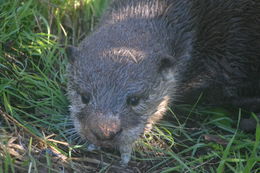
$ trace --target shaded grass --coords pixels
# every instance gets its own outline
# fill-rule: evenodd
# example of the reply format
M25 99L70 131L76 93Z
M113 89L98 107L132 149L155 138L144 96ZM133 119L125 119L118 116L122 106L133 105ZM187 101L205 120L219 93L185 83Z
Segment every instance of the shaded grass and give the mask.
M236 124L231 117L229 112L224 109L200 108L197 102L191 107L185 105L178 108L182 110L182 116L174 115L175 110L169 111L169 115L154 128L152 132L146 134L136 143L135 152L128 168L120 168L117 164L119 159L117 151L107 151L87 152L84 145L71 143L64 131L68 128L68 102L65 95L66 81L65 71L67 62L64 47L67 44L77 45L93 28L98 18L106 4L106 0L69 0L65 1L59 0L52 1L46 0L12 0L7 1L0 1L0 127L0 173L19 172L59 172L63 170L70 172L132 172L136 171L147 172L260 172L260 144L260 130L259 123L255 134L246 134L237 130ZM242 116L240 111L234 115Z
M143 155L142 157L153 162L153 166L148 169L148 172L258 172L260 167L259 157L260 151L258 134L259 136L258 127L255 136L253 134L249 135L235 129L238 128L226 127L229 131L224 131L216 127L217 126L216 119L214 119L212 124L205 125L202 119L206 117L208 118L208 115L200 114L200 117L192 114L192 117L196 117L196 122L189 120L192 124L181 125L177 124L175 125L168 121L164 121L151 133L152 137L146 138L147 143L141 145L147 148L152 147L150 150L146 151L146 154L150 152L152 153L147 156ZM166 146L158 145L154 145L154 140L162 140L159 144L166 143ZM185 118L177 120L180 122L186 122ZM157 152L159 152L160 157L153 155ZM229 132L231 128L235 132Z

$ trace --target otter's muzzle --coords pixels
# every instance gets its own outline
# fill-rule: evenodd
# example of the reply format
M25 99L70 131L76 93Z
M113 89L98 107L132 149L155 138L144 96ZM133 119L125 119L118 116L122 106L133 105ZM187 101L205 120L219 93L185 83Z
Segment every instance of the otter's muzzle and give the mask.
M98 140L112 140L118 135L122 132L121 123L120 119L116 116L110 115L104 115L99 114L98 117L94 118L96 119L96 122L93 122L92 126L91 130L94 135L95 135ZM95 124L95 127L93 127L94 123Z

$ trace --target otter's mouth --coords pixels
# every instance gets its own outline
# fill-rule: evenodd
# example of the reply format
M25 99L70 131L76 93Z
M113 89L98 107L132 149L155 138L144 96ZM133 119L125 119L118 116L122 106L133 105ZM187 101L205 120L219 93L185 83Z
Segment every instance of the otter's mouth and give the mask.
M93 130L89 130L82 132L81 130L80 135L80 136L87 141L97 146L107 148L115 148L118 144L120 139L120 135L118 134L114 136L112 137L114 138L102 138L96 134L94 134L96 133L91 131ZM120 130L120 134L122 131L124 130Z
M100 134L95 131L91 130L90 130L94 136L95 136L98 141L112 141L116 140L116 138L120 135L123 130L121 128L120 130L115 132L107 130L103 132L105 133Z
M101 140L96 139L95 141L89 140L87 138L87 140L97 146L103 147L106 148L115 148L116 147L118 142L116 142L118 141L114 139L112 140L107 139Z

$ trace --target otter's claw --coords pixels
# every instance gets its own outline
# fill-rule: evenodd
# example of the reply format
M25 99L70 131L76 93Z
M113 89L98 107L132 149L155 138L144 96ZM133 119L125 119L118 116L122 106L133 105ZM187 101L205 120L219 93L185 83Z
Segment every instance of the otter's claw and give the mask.
M131 153L123 153L121 154L121 158L120 165L123 166L127 166L129 161L130 161L131 157Z
M89 151L100 150L100 147L97 146L93 144L89 144L87 147L88 152Z

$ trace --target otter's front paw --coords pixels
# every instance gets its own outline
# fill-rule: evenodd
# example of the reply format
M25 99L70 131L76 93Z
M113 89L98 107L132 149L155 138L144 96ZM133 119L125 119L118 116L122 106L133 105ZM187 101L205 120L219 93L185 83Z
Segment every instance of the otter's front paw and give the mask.
M131 158L132 146L133 145L123 145L119 147L119 150L121 154L121 158L120 165L123 166L127 166L127 165Z
M121 154L121 158L120 165L123 166L127 166L131 158L131 153L123 153Z
M100 150L100 147L93 144L89 144L87 147L88 152L89 151Z

